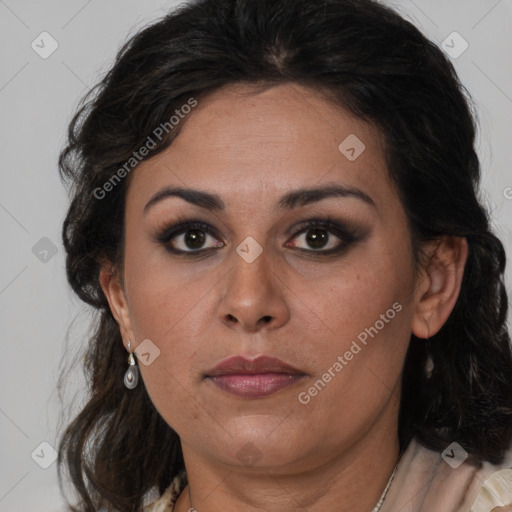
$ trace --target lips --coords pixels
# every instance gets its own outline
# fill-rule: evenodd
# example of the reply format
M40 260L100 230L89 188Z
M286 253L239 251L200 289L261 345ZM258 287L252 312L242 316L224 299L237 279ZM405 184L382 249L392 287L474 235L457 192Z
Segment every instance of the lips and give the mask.
M224 360L205 374L208 377L237 374L242 375L249 375L271 373L275 373L293 375L305 375L304 372L276 358L265 356L260 356L252 360L239 356L234 356Z
M206 374L205 378L213 383L218 389L241 398L262 398L292 385L306 376L304 372L275 358L264 356L251 360L238 356L234 356L223 361Z

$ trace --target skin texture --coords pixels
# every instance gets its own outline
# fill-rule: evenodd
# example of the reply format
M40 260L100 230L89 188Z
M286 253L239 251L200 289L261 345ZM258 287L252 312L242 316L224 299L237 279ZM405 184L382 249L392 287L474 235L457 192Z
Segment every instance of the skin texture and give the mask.
M387 173L382 134L373 126L358 119L308 89L288 83L258 93L246 85L229 85L204 98L184 122L180 136L163 153L141 164L130 177L125 214L126 237L123 272L105 263L99 278L128 350L148 338L160 349L160 356L147 366L138 363L144 383L158 412L180 436L190 485L177 501L176 512L187 511L192 504L199 512L244 510L295 511L304 507L310 512L331 511L367 512L376 504L397 462L399 451L397 432L401 373L411 333L423 339L438 332L453 309L460 289L468 249L465 238L444 237L426 246L429 264L414 272L407 217ZM262 354L277 357L308 374L301 381L262 399L239 398L218 389L202 375L228 356L241 355L252 358ZM201 256L174 256L156 238L163 228L178 221L176 215L210 224L219 235L207 235L203 247L212 249ZM289 210L279 210L276 203L283 194L302 187L315 187L328 184L355 186L373 199L375 207L355 197L333 197ZM306 391L348 350L361 332L374 325L396 302L402 307L329 383L305 405L298 400L299 393ZM318 253L342 242L331 230L324 249L309 245L302 225L311 218L328 216L355 229L359 236L338 255L323 256ZM226 205L225 211L211 212L171 196L153 205L144 215L144 207L154 194L168 185L197 189L219 195ZM337 147L352 133L365 143L365 151L352 162ZM250 235L264 251L250 264L235 250ZM182 233L167 244L191 251ZM250 465L241 456L250 448L257 453L256 462Z

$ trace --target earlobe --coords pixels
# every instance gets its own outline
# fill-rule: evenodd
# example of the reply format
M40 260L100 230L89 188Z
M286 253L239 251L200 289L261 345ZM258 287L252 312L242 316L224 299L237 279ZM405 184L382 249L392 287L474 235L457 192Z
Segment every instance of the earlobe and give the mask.
M446 235L432 244L429 249L430 253L429 262L424 268L422 278L418 285L415 308L412 325L412 333L419 338L427 338L436 334L446 322L456 304L460 292L468 251L467 238Z
M126 344L128 340L134 340L133 335L127 300L123 286L120 277L114 268L109 262L101 266L99 278L100 284L109 304L111 312L119 326L122 337Z

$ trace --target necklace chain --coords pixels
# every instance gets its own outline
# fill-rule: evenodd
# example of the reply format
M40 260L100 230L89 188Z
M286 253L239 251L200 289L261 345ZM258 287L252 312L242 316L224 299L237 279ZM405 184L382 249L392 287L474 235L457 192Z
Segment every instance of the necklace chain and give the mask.
M372 512L379 512L383 504L394 477L397 470L399 461L400 461L400 456L399 459L388 482L384 491L376 505L373 509Z
M372 512L379 512L384 502L390 487L393 480L399 464L401 456L400 456L391 476L379 500L375 506L372 510ZM191 505L190 512L198 512L192 504L190 489L189 485L189 500Z

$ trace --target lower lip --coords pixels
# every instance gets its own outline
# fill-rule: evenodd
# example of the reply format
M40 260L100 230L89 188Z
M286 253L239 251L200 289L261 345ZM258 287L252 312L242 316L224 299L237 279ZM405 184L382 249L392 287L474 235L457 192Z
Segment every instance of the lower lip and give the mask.
M265 373L263 374L233 374L208 377L216 386L223 390L239 397L256 398L270 395L295 383L304 377L304 375L294 375L278 373Z

